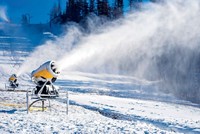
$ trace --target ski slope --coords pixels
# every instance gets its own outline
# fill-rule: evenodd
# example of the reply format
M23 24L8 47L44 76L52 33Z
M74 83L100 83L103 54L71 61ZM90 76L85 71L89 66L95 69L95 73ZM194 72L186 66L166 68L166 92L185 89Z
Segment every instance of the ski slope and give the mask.
M4 49L11 37L0 36L2 40L0 52L0 65L1 79L0 88L2 89L0 99L0 133L4 134L11 133L45 133L59 134L70 133L108 133L112 134L116 133L146 133L164 133L168 134L173 133L187 133L196 134L200 133L200 106L183 100L179 100L169 94L166 94L159 92L155 85L160 81L149 81L128 76L101 74L97 74L78 72L71 72L63 71L55 84L60 87L61 92L69 91L69 112L67 116L66 112L66 99L65 94L60 94L60 97L54 100L51 100L51 108L48 107L43 113L41 110L34 109L27 114L26 107L26 92L16 92L23 89L25 91L29 88L34 88L35 85L30 81L29 73L23 74L19 78L20 87L14 92L9 92L5 90L4 86L11 74L16 73L19 69L21 64L25 61L30 53L30 49L19 49L15 50L10 47L8 49ZM48 106L47 101L44 106Z

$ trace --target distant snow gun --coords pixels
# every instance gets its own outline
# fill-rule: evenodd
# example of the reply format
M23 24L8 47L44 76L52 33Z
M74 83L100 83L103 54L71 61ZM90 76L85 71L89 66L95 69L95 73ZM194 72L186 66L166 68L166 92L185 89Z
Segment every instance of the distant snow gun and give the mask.
M38 95L36 96L44 98L53 97L57 97L58 95L58 88L53 85L53 84L56 80L60 73L60 72L57 66L54 61L47 61L38 68L36 70L32 71L31 76L32 81L37 85L34 91L35 95Z
M12 74L9 79L8 82L9 80L9 84L10 88L14 88L13 89L17 88L19 84L17 82L17 75L16 74Z

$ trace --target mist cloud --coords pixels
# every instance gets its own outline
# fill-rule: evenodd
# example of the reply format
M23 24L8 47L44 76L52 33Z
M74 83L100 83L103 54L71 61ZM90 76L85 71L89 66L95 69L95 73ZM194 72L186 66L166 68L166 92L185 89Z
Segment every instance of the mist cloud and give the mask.
M0 19L4 21L9 22L9 20L6 14L6 7L0 6Z
M97 73L110 73L131 75L140 78L144 78L150 80L157 80L162 81L161 87L168 92L174 93L178 96L197 102L200 94L199 88L193 88L194 83L193 79L196 74L200 73L198 68L200 65L200 49L199 51L200 43L200 1L196 0L170 0L172 1L167 1L161 4L149 4L144 6L141 12L130 14L122 19L108 24L98 29L91 29L92 33L87 36L76 28L76 32L68 31L66 35L51 44L52 45L46 44L40 47L27 59L28 61L23 64L22 68L26 68L29 62L35 63L35 60L40 61L52 58L56 60L62 70L75 71L83 71ZM70 46L70 49L62 49L63 46ZM42 53L47 56L41 57ZM29 69L21 69L25 71Z
M100 71L105 70L116 70L120 71L122 70L126 71L128 70L132 71L132 73L142 77L148 73L147 70L151 69L152 64L155 58L160 56L174 48L181 47L181 48L190 49L195 51L198 46L199 36L200 31L198 27L200 20L198 17L200 15L199 10L199 1L194 1L192 2L187 0L183 2L178 1L174 0L174 1L164 3L163 5L147 5L149 6L144 8L147 10L133 14L131 14L123 20L116 22L111 23L110 26L106 26L102 32L98 34L92 34L82 39L82 41L78 43L79 47L71 52L66 54L60 61L62 68L69 69L79 69L91 71L95 69Z
M45 42L45 44L39 46L27 57L25 61L21 66L18 72L17 73L18 76L25 73L29 73L40 66L42 64L47 61L51 60L55 60L56 61L66 53L70 51L78 38L81 36L81 32L75 27L71 26L73 27L68 28L66 32L68 33L66 35L55 39L55 41L51 41L51 40Z

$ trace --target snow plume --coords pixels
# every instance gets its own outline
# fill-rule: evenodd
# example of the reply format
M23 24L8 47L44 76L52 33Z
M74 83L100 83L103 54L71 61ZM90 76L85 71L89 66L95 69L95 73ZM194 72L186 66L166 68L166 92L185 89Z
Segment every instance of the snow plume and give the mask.
M71 50L75 40L76 39L81 35L80 31L75 27L71 27L67 30L67 34L65 36L58 38L54 41L48 41L44 44L36 48L29 56L21 66L17 74L19 76L24 73L31 72L37 68L42 64L47 61L52 60L56 60L60 57L65 53L70 50Z
M99 72L104 71L110 73L126 73L130 73L139 77L144 77L153 79L154 77L157 79L157 75L159 75L157 66L159 61L166 62L160 59L173 54L177 54L178 57L174 56L171 60L175 60L179 57L184 59L178 63L174 63L173 67L180 68L177 70L183 71L182 65L175 65L178 64L187 64L188 59L187 58L189 51L198 51L198 44L200 33L198 26L200 19L197 18L200 14L199 2L196 0L192 2L188 0L184 1L174 0L160 5L151 5L145 6L145 10L141 12L132 14L122 20L112 23L101 31L82 38L78 43L77 48L63 56L63 57L59 62L62 69L90 71ZM182 56L176 51L180 51L184 56ZM183 51L187 51L187 53Z
M9 20L6 14L6 8L1 6L0 7L0 19L2 19L4 21L9 22Z
M32 71L33 66L38 66L48 59L55 59L62 70L75 71L85 71L95 73L112 73L132 75L136 77L143 78L150 80L159 80L161 88L165 91L195 102L200 102L199 97L200 93L199 88L200 78L200 59L199 61L200 55L200 25L200 1L198 0L172 0L157 4L149 4L144 6L142 11L131 14L120 20L107 24L99 30L93 29L94 32L87 36L75 28L71 31L68 31L66 35L54 42L48 43L38 48L22 66L20 73L27 71ZM71 49L62 49L67 45Z
M58 61L62 69L85 71L96 73L116 73L133 75L137 77L144 78L151 80L160 80L162 90L176 95L182 98L192 100L190 101L199 102L199 97L200 93L199 89L200 73L199 69L200 63L199 57L200 57L199 49L200 37L200 26L199 28L200 20L200 2L197 0L192 1L188 0L183 1L181 0L174 0L170 1L167 1L158 5L156 4L150 4L144 7L144 11L131 14L124 19L112 23L101 31L83 38L78 43L77 48L66 54Z

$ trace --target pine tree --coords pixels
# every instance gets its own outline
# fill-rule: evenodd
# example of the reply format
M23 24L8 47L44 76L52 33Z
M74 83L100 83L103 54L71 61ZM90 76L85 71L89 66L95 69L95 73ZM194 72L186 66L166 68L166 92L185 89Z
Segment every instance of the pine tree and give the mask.
M73 21L78 23L88 15L89 11L88 3L87 0L70 0L67 2L66 13L66 21Z
M89 12L93 12L94 14L95 11L94 0L90 0Z
M164 0L150 0L150 2L157 3L164 2Z
M123 14L123 0L115 0L115 3L113 11L113 18L115 19L121 17Z
M23 14L21 17L21 24L25 25L30 24L30 18L31 18L29 14Z
M133 11L133 10L138 11L136 10L140 9L141 5L143 1L144 0L129 0L130 10Z
M109 14L110 12L109 13L110 8L108 4L108 0L97 0L97 13L98 11L97 15L100 16L104 16L108 17L111 15Z

